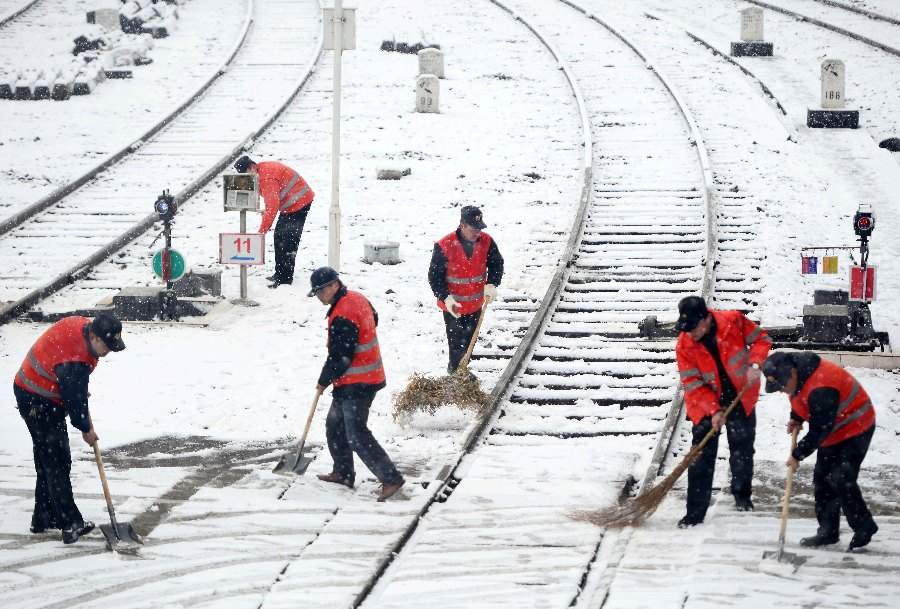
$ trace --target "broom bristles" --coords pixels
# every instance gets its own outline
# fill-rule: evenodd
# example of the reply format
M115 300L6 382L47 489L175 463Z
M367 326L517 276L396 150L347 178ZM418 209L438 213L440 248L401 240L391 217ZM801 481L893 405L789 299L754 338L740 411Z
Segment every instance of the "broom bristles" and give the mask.
M587 522L604 528L622 528L630 526L639 526L652 516L676 482L702 451L703 445L695 445L682 460L661 482L647 490L625 504L596 511L579 511L573 515L576 520Z
M441 407L447 405L455 405L463 410L483 411L490 401L490 397L481 390L479 380L465 368L459 368L452 374L434 379L422 374L414 373L405 389L396 396L394 401L393 416L396 422L407 420L415 412L426 412L432 415Z

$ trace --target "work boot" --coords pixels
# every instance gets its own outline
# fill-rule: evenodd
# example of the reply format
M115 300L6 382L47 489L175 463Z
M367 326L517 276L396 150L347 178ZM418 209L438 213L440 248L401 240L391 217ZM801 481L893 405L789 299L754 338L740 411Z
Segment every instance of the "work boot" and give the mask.
M405 484L405 480L401 479L400 482L391 484L386 483L382 485L381 491L377 499L378 502L383 502L398 492L403 485Z
M76 542L81 537L91 532L95 528L95 524L91 521L86 521L79 527L66 528L62 530L62 540L64 544L71 544Z
M354 480L351 478L347 478L336 472L332 472L327 474L317 474L317 479L327 482L341 484L352 489L354 485Z
M267 276L265 279L270 282L275 282L277 279L277 277L274 273L273 275Z
M284 281L276 280L272 282L274 283L269 284L267 288L274 289L282 285L290 285L293 283L290 281Z
M871 539L878 530L878 526L873 523L872 528L864 530L856 531L853 536L848 547L848 551L852 551L856 548L864 547L869 543Z
M703 522L703 518L698 518L694 516L690 515L686 515L678 521L677 526L678 528L683 529L695 526Z
M818 547L833 544L839 542L839 535L835 533L828 534L818 533L816 535L800 539L800 545L807 547Z
M754 511L754 506L751 499L748 496L747 498L741 497L735 497L735 509L740 512L750 512Z

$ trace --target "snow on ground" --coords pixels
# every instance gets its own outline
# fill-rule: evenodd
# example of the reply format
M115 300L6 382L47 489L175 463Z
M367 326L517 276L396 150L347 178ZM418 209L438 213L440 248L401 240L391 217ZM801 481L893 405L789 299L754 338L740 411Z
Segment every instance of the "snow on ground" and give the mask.
M119 150L135 142L143 134L184 102L222 66L238 42L246 20L248 0L193 0L181 7L177 29L167 38L155 40L149 55L154 63L133 67L133 79L104 81L89 95L72 97L68 100L19 101L3 100L0 104L0 155L4 160L0 173L5 187L0 209L23 207L82 175ZM71 59L72 40L86 29L85 12L98 7L96 2L55 2L57 12L39 26L24 28L13 22L0 32L0 68L46 67ZM21 48L36 48L40 54L17 55Z
M272 132L259 140L250 154L287 161L306 177L318 194L302 240L295 286L266 291L261 268L250 271L250 294L259 308L223 307L204 327L126 324L127 350L103 360L92 378L92 411L109 464L110 485L120 515L154 530L139 559L104 552L98 533L68 548L52 536L27 535L33 477L28 439L13 407L0 409L0 585L8 607L227 607L344 606L358 593L375 563L427 496L426 484L453 458L470 417L449 409L403 429L390 419L390 399L415 369L438 376L445 365L443 327L426 283L431 242L455 227L460 205L478 203L508 262L500 296L540 298L562 248L580 186L578 121L571 96L550 56L525 29L491 4L459 1L437 5L393 0L359 4L357 50L344 53L342 201L344 208L343 277L370 297L381 315L380 336L390 386L379 394L370 417L371 428L411 481L398 501L375 505L376 482L360 464L357 490L336 489L313 478L331 467L323 446L325 396L309 439L320 452L307 474L295 480L272 475L269 469L301 428L324 354L324 306L305 296L308 272L326 262L330 159L330 56ZM800 471L787 548L811 558L796 575L774 575L759 566L762 552L774 548L787 437L781 429L788 410L783 395L765 396L759 406L756 514L735 514L726 495L717 498L706 524L687 532L673 528L684 507L680 486L646 527L634 532L609 594L607 607L792 606L893 606L899 593L891 577L900 566L896 495L897 376L892 372L853 370L872 396L879 414L879 428L861 478L883 528L868 552L846 556L833 550L799 550L796 540L813 529L809 464ZM874 146L868 133L809 132L802 127L806 99L818 84L783 55L751 67L785 104L800 141L783 143L783 176L756 175L754 186L772 190L766 217L760 218L770 278L759 311L765 323L793 323L814 287L842 287L847 261L836 279L800 277L797 244L852 243L849 220L861 196L877 204L878 221L870 261L880 266L879 302L873 306L876 328L897 331L895 250L889 227L896 226L897 164ZM598 484L628 466L577 451L575 442L522 485L504 478L503 460L524 458L501 445L491 447L496 463L480 459L469 472L478 483L507 485L510 506L521 508L548 479L562 487L556 500L610 502ZM441 115L413 114L414 56L377 52L380 41L405 30L439 43L447 53ZM200 192L175 222L175 244L196 267L216 267L216 233L237 227L236 215L222 213L218 185ZM449 569L466 568L466 547L496 536L495 524L514 534L516 523L498 523L473 512L447 514L432 527L440 532L463 526L445 545ZM529 576L555 568L553 543L579 548L588 555L600 532L577 524L573 529L545 531L547 562L521 566L521 597L492 600L490 607L529 606ZM735 10L682 1L644 4L679 23L713 28L725 42L737 23ZM73 481L82 512L99 522L104 519L103 501L89 449L73 431ZM11 378L43 325L21 323L0 328L0 377ZM119 266L109 262L96 270L94 287L68 290L53 301L58 305L111 294ZM359 259L368 239L399 240L404 263L390 267L364 265ZM140 239L125 252L124 283L152 282L147 269L152 237ZM409 583L408 594L379 599L385 605L415 606L443 592L437 579ZM88 132L65 131L57 149L29 147L31 163L98 139ZM163 112L154 84L135 75L128 98ZM497 330L503 307L488 313L486 351L514 338ZM15 117L22 131L75 120L67 115L48 120L29 114ZM413 173L399 182L378 182L373 175L380 166L410 167ZM93 163L67 157L47 183L74 175ZM591 578L578 606L600 606L604 583ZM866 83L886 82L888 70L876 63L863 75ZM656 25L645 34L647 46L664 50L666 42ZM226 268L222 282L229 297L237 296L236 271ZM244 5L219 13L236 33ZM460 589L453 599L479 607L480 594ZM4 169L17 161L5 145L0 150ZM25 199L39 196L31 187L14 186ZM820 51L807 33L809 62ZM611 553L618 534L609 534L602 551ZM570 459L586 470L560 473ZM194 0L183 13L199 12L205 0ZM190 32L184 20L172 43ZM222 34L221 56L234 40ZM878 94L860 86L860 100ZM727 486L723 460L717 482ZM77 575L84 583L74 590L69 579ZM558 581L567 592L578 582ZM593 3L598 14L611 3ZM835 146L838 159L823 153Z

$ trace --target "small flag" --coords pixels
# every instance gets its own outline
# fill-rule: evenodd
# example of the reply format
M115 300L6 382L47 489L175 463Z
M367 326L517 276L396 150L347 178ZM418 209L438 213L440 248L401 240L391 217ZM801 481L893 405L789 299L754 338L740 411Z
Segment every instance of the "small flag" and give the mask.
M822 270L823 274L838 274L838 257L834 255L829 256L824 256L822 262Z
M802 274L816 274L817 272L818 260L817 256L801 256L802 262Z

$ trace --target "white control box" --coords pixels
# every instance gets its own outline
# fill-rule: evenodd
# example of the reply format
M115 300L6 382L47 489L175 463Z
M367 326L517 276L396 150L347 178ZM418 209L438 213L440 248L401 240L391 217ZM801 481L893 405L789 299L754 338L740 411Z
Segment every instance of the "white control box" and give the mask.
M259 196L258 175L247 173L245 174L227 174L223 176L224 180L223 188L224 196L224 207L225 211L237 210L238 211L260 211Z

